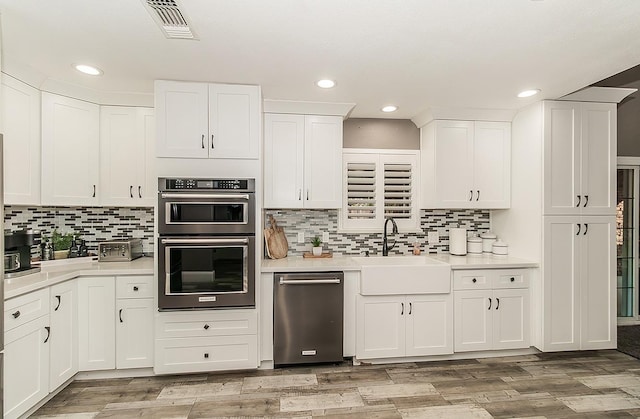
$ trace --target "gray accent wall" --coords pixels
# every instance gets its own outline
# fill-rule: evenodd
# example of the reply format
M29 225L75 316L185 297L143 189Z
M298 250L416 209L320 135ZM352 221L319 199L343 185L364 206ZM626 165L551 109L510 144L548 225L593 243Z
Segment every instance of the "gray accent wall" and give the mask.
M420 147L420 131L411 120L401 119L383 119L363 118L345 119L343 126L343 148L350 148L391 149L401 149L418 150Z
M620 103L617 108L618 112L618 150L617 152L618 156L629 156L640 157L640 92L635 92ZM638 88L640 91L640 80L620 87Z

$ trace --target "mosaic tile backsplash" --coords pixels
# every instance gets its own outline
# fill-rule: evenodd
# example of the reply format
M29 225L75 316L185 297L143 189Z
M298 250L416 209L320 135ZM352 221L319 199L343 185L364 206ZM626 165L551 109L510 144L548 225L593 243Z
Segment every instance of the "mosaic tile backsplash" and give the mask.
M60 233L73 233L79 235L86 241L89 251L97 252L97 242L107 240L127 238L142 238L144 253L153 253L154 212L153 208L79 207L39 207L5 206L4 229L12 231L26 229L38 230L44 235L50 236L52 231L57 228ZM34 248L31 253L36 253L38 249Z
M330 250L335 254L354 255L363 255L367 250L372 255L382 253L382 224L379 232L358 234L344 233L338 233L338 210L264 210L265 219L264 224L268 225L268 216L273 215L279 226L284 229L289 245L289 255L301 255L305 252L310 251L310 239L316 235L322 237L322 232L328 231L330 240L322 245L325 251ZM390 240L396 239L396 244L389 254L403 255L410 254L415 241L420 242L422 252L436 253L447 252L449 247L448 230L453 227L467 228L468 232L480 234L490 229L490 210L420 210L421 225L422 233L401 233L390 236ZM438 231L440 240L438 245L428 245L427 240L427 232ZM297 232L305 232L305 243L301 244L297 243Z

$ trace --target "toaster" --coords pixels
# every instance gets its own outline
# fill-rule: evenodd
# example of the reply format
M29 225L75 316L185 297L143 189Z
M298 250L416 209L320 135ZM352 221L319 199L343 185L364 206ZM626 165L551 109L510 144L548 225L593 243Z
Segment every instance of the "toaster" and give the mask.
M142 247L142 240L138 238L139 239L128 239L108 241L98 243L98 262L124 262L133 260L143 256Z

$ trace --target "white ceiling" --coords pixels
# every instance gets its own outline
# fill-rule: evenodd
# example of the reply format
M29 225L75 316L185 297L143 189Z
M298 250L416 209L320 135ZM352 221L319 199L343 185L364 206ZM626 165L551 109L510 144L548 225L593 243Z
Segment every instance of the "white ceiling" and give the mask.
M100 93L152 94L154 79L165 79L260 84L266 99L356 103L351 117L411 118L431 108L517 109L541 98L517 99L516 93L526 88L542 88L542 98L555 98L574 91L640 63L640 0L191 0L180 0L180 5L200 40L194 41L166 39L140 0L0 0L3 71L48 91L62 86L82 88ZM81 62L94 64L105 71L101 78L78 74L70 65ZM320 78L336 79L337 87L323 91L313 84ZM400 107L394 114L381 114L380 107L393 103Z

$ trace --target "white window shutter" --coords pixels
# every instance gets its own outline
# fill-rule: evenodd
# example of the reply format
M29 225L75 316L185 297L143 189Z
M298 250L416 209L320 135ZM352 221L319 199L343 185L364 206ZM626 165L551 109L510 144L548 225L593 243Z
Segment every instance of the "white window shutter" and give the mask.
M346 180L347 200L346 211L347 209L346 219L372 219L376 218L376 163L372 162L368 163L364 162L347 162Z
M411 164L389 163L384 163L384 218L391 217L395 219L410 219L414 216L412 203L413 195L412 185L413 175L412 176L413 169Z

